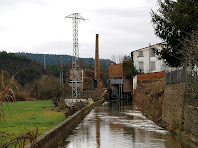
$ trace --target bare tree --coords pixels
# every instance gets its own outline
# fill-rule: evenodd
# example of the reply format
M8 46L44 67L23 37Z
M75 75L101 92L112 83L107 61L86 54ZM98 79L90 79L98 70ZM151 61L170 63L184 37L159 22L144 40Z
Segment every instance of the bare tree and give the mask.
M185 69L186 75L186 88L187 102L189 99L191 103L194 102L193 104L195 104L198 99L198 83L197 79L198 57L198 30L196 31L194 31L187 36L186 38L181 41L181 44L183 44L183 48L181 51L183 55L185 55L183 59L182 60L183 65Z
M111 57L111 61L115 62L116 64L116 56L113 54Z
M193 31L192 33L187 36L189 37L187 37L180 42L182 43L184 48L181 51L183 55L184 53L185 57L181 60L183 61L183 65L185 66L195 74L197 75L196 72L197 72L198 60L198 31Z
M123 62L124 56L125 55L114 55L114 54L111 56L111 60L117 64L119 64Z

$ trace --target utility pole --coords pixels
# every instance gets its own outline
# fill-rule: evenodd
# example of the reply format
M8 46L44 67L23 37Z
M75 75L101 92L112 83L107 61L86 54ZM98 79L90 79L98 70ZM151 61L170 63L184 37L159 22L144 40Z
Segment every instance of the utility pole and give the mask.
M62 56L61 56L60 69L60 87L62 91L63 85L63 69Z
M46 64L45 53L44 56L44 69L46 69Z
M60 69L60 90L61 94L60 98L62 99L63 95L63 87L64 89L63 80L63 69L62 56L61 56Z
M72 18L73 28L73 49L72 66L72 97L73 99L77 99L80 95L80 85L77 84L81 82L82 82L80 78L80 72L79 67L80 69L79 62L79 54L78 37L78 24L80 20L86 20L78 13L74 13L65 17L66 18Z

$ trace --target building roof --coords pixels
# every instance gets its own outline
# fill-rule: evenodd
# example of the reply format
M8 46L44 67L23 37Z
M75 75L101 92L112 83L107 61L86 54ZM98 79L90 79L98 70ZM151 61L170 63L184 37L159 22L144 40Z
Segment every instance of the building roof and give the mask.
M159 43L152 45L139 49L133 51L131 52L142 50L144 49L153 47L158 45L165 44L166 44L166 42L162 42L160 43Z
M122 78L123 76L123 64L116 64L112 65L109 65L109 78Z

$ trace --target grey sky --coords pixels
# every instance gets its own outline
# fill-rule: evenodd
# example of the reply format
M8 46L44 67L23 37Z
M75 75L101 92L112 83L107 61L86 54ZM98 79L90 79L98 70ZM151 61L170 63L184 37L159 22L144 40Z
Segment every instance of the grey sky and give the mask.
M99 33L99 42L100 58L111 58L112 55L130 55L130 51L142 48L151 44L159 43L160 41L154 34L154 30L151 23L150 11L152 9L156 10L157 4L157 0L140 0L136 1L130 0L102 0L98 1L90 0L73 0L71 1L63 0L0 0L0 50L4 50L10 52L30 52L34 53L67 54L72 55L72 19L64 19L67 15L78 12L85 18L90 20L80 22L79 27L79 43L80 57L94 57L95 43L95 34Z

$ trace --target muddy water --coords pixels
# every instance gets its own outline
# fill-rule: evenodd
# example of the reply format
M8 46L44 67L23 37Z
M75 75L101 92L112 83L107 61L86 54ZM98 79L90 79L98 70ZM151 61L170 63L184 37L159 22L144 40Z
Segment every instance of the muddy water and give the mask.
M137 110L136 106L131 103L126 101L124 102L119 102L113 101L115 102L107 102L91 111L90 113L82 122L65 141L64 146L58 147L61 148L120 148L183 148L193 147L188 143L184 143L178 138L169 132L163 129L155 124L151 121L144 117L141 112Z

